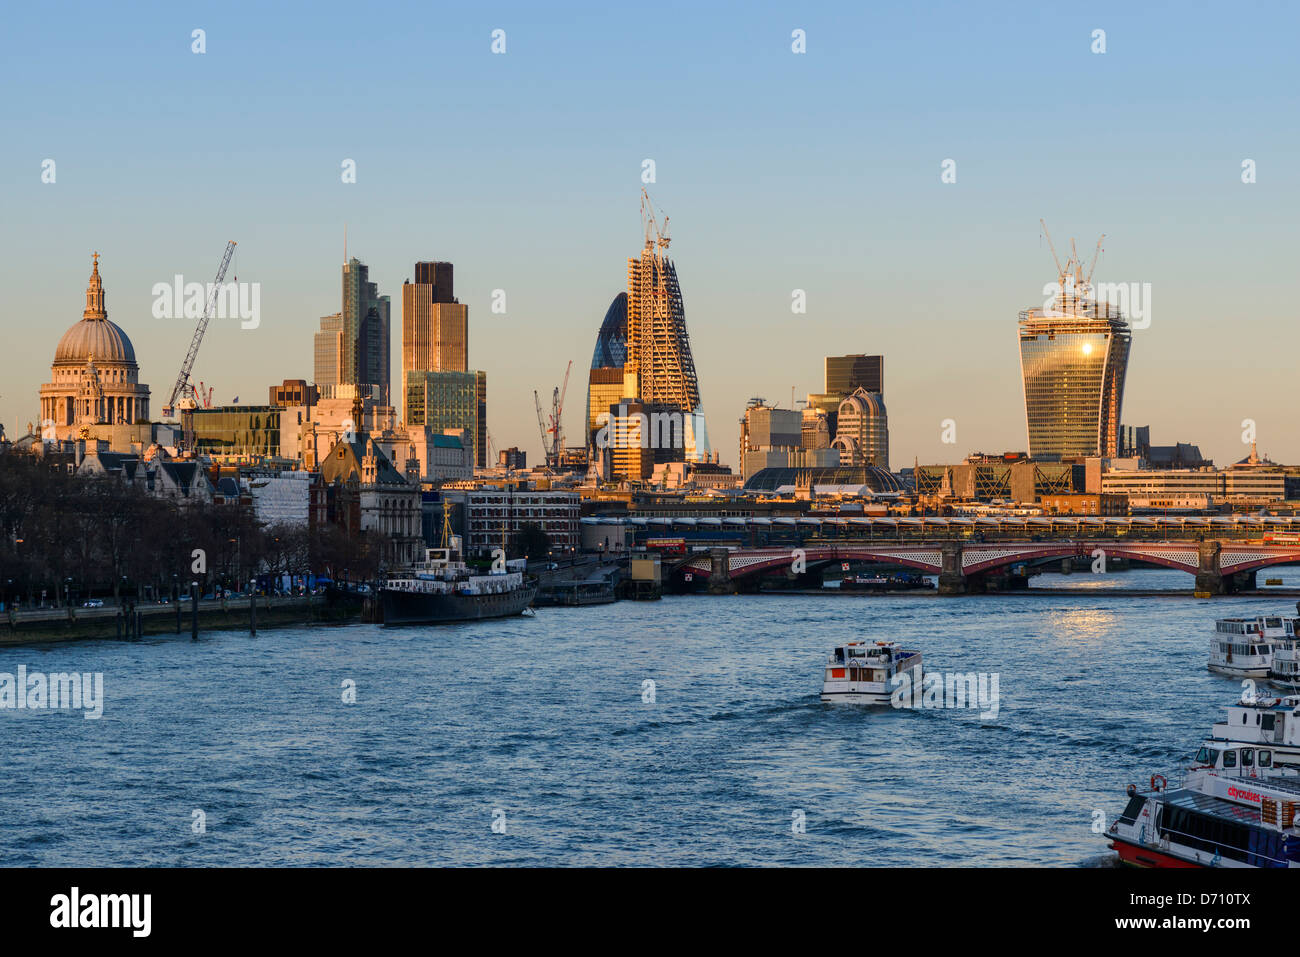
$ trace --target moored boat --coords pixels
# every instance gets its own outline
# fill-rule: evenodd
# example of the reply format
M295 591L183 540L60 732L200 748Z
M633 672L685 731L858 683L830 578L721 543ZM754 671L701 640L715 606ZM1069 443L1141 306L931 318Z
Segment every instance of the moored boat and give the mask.
M1296 812L1300 805L1300 776L1274 767L1272 749L1207 740L1196 755L1196 764L1186 772L1180 786L1171 788L1163 775L1153 775L1146 790L1129 785L1127 807L1107 831L1111 845L1124 863L1142 867L1243 867L1300 868L1300 835Z
M856 642L835 648L826 662L821 700L825 702L864 704L884 704L890 701L897 676L921 667L921 651L902 649L896 642L881 641L873 643Z
M1269 697L1249 695L1230 707L1224 720L1213 725L1211 735L1204 746L1220 750L1239 745L1265 748L1271 752L1271 764L1279 768L1289 768L1300 772L1300 695Z
M1252 618L1228 618L1216 620L1215 634L1211 641L1210 654L1207 666L1211 671L1238 678L1265 678L1269 676L1275 650L1293 645L1296 639L1296 619L1278 616L1260 616Z
M857 575L841 579L839 588L844 591L884 591L926 589L934 589L936 584L919 574L902 573L887 575Z
M448 623L519 615L530 606L537 592L537 582L524 576L525 560L508 561L485 574L476 574L460 559L460 536L447 536L445 547L425 549L425 559L390 577L380 590L385 625Z

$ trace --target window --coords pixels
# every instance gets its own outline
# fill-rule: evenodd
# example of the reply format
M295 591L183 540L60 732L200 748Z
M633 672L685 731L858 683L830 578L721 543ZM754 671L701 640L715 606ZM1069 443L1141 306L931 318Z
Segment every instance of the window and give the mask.
M1237 752L1232 750L1223 752L1223 768L1235 768L1237 765Z

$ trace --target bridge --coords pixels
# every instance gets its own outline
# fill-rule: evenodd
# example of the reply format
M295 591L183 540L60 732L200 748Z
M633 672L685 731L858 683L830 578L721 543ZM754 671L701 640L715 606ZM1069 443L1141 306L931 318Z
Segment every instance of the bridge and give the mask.
M721 593L756 587L760 577L774 575L820 583L822 570L835 563L875 563L907 567L938 577L939 593L951 595L986 591L1004 584L1011 567L1056 559L1084 559L1094 563L1121 559L1144 562L1185 571L1195 576L1195 592L1219 595L1255 588L1255 571L1268 566L1300 563L1300 544L1213 539L1194 541L1155 541L1093 539L1064 541L988 542L953 541L880 544L849 542L809 542L791 548L712 548L679 557L666 570L678 582L695 575L706 576L710 592Z

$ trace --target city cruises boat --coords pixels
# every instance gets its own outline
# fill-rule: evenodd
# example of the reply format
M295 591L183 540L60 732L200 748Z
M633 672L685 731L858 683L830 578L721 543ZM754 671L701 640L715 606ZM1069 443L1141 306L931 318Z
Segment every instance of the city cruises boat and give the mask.
M1207 741L1196 754L1196 764L1185 773L1180 787L1170 788L1162 775L1153 775L1145 792L1130 784L1124 813L1109 827L1110 848L1116 850L1122 862L1133 866L1179 868L1193 867L1300 868L1300 832L1295 815L1300 805L1300 776L1274 768L1272 749Z
M1275 649L1296 642L1296 619L1278 616L1260 616L1253 618L1229 618L1216 620L1216 633L1211 640L1210 655L1207 666L1211 671L1239 678L1266 678L1269 674Z
M445 536L446 547L425 549L425 559L391 576L380 590L385 625L427 624L466 621L519 615L529 608L537 592L537 582L523 574L524 560L507 561L505 569L477 575L460 559L461 544L459 536Z
M903 649L895 642L882 641L873 643L857 642L835 648L827 662L821 700L827 702L862 704L884 704L889 702L898 675L916 670L915 681L920 682L921 651Z

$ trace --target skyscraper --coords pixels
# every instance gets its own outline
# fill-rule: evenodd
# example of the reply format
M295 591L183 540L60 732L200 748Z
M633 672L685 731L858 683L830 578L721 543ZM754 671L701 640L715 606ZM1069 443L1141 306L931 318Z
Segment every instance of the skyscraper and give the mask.
M1093 299L1091 283L1083 278L1081 263L1072 255L1063 268L1059 267L1057 291L1048 305L1022 310L1019 315L1019 338L1029 452L1034 459L1049 460L1080 456L1118 456L1121 408L1131 337L1129 325L1115 306Z
M627 352L627 292L621 292L612 300L601 325L589 372L587 412L587 446L589 451L594 450L603 417L608 415L610 407L623 397L623 375Z
M487 467L488 448L486 415L487 405L486 373L468 368L468 306L458 302L454 295L454 268L451 262L424 261L415 263L415 281L403 284L402 370L403 416L408 427L429 426L438 430L463 429L469 432L474 463L481 468Z
M354 384L368 391L372 397L384 404L389 404L390 388L391 338L390 333L391 297L378 295L377 284L368 281L368 267L354 257L344 264L342 274L342 356L339 384Z
M825 357L825 393L846 396L861 388L868 392L883 393L883 355L860 355L832 356Z
M883 355L853 355L825 357L824 393L812 393L808 395L808 404L805 413L805 428L820 431L823 423L829 436L834 437L837 430L839 409L844 399L860 389L878 395L883 409Z
M334 387L340 385L344 359L342 324L342 313L338 313L320 318L320 331L314 335L314 383L322 390L322 394L332 395Z
M678 411L693 420L697 447L686 450L685 458L699 459L707 456L699 389L685 321L684 305L674 265L666 254L670 241L666 216L661 228L656 220L648 197L643 189L641 199L646 238L640 256L628 259L627 347L624 371L624 395L651 405Z
M453 264L448 262L420 262L415 264L415 281L403 284L402 371L468 371L468 306L458 303L453 294Z
M840 451L840 466L874 466L889 470L889 445L887 412L881 395L859 387L843 399L838 408L836 430L832 447Z

